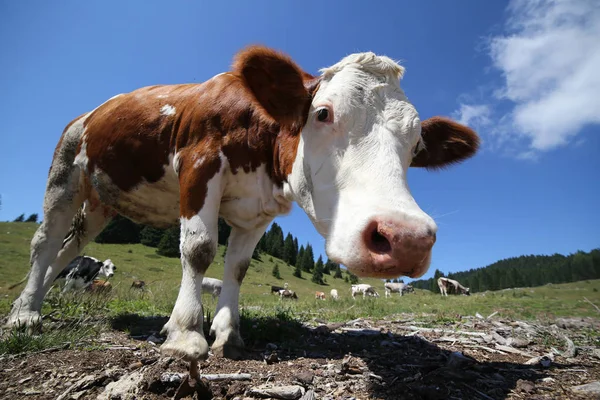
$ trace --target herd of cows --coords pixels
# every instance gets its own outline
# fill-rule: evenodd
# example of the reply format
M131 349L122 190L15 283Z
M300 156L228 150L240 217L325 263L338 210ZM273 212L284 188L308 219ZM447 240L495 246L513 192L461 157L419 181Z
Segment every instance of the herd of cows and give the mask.
M117 268L110 258L102 262L91 256L78 256L70 262L67 266L57 277L55 281L64 280L62 292L81 289L95 293L112 291L112 286L108 279L113 277ZM461 285L458 281L443 277L440 277L437 281L440 292L444 297L449 294L459 294L470 295L470 289ZM223 282L217 278L203 277L202 284L202 293L209 293L215 300L221 293ZM411 293L415 291L412 285L399 282L385 282L384 289L386 298L390 297L392 293L398 293L401 297L406 293ZM353 300L358 295L374 297L381 297L371 284L355 284L350 287ZM285 283L283 287L271 285L271 294L275 293L281 299L298 299L297 293L289 288L289 284ZM144 290L146 287L146 282L142 280L134 280L130 288ZM337 289L331 289L329 297L333 300L338 300L340 296ZM326 293L321 291L315 291L315 299L326 300ZM102 276L105 280L97 279Z

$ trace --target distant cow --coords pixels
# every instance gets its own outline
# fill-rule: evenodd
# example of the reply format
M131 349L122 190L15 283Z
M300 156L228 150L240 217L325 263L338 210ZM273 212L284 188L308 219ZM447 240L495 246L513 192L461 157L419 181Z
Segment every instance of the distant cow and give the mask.
M355 285L352 285L351 292L352 290L352 297L355 299L356 294L361 293L362 293L364 299L366 295L367 295L375 297L379 297L379 295L376 291L371 285L367 284L359 284Z
M324 300L326 299L325 294L325 293L320 291L316 291L315 294L315 298L318 299Z
M385 290L385 296L386 298L392 295L390 294L393 293L399 293L401 297L405 292L407 293L414 292L414 288L410 285L403 283L394 283L388 282L384 284Z
M439 288L442 296L447 296L449 292L451 294L461 294L469 296L470 294L470 289L461 285L458 281L444 277L440 277L437 282Z
M94 280L90 285L85 288L86 291L93 293L107 293L111 291L112 290L112 286L110 282L105 280Z
M295 292L287 289L284 289L279 292L280 300L281 300L284 298L294 299L297 300L298 298Z
M93 257L85 256L78 256L70 262L64 270L56 277L55 281L62 278L65 278L65 285L63 289L63 292L73 289L81 289L88 286L100 275L110 278L115 274L116 267L109 258L103 262Z
M214 278L204 277L202 283L202 292L211 294L214 299L220 296L223 284L223 281Z
M143 290L145 289L146 285L145 281L141 280L134 280L130 288L133 288Z
M337 289L332 289L330 292L331 297L333 300L337 300L339 297Z
M271 285L271 294L275 293L278 294L279 294L281 290L284 290L288 288L288 283L286 283L285 282L284 287L276 286Z

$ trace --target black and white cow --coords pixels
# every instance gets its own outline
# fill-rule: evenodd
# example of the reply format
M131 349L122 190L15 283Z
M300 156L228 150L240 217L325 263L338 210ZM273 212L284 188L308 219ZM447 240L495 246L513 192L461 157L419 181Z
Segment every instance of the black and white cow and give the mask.
M95 258L87 256L78 256L70 262L64 270L57 276L56 280L64 278L65 280L64 292L74 289L80 289L85 288L91 284L100 274L108 278L114 276L116 267L110 259L108 259L102 262Z

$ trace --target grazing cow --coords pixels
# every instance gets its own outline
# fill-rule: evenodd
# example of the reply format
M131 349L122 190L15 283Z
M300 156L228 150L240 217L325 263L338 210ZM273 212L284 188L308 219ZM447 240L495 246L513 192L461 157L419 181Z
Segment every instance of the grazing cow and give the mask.
M298 298L295 292L287 289L286 289L279 291L280 299L281 300L284 298L294 299L297 300Z
M130 288L130 289L132 288L136 289L145 290L146 285L145 281L141 280L134 280L131 285Z
M236 358L244 355L244 344L239 332L239 292L256 245L275 216L291 212L293 202L297 202L325 240L327 256L357 275L384 278L407 275L416 279L428 270L438 225L420 209L409 190L406 177L408 167L436 169L463 161L476 153L480 137L470 128L442 116L422 120L399 85L405 69L389 58L368 52L349 55L316 76L305 72L287 56L262 46L252 46L237 53L231 70L201 83L149 86L116 96L67 124L55 150L44 200L44 218L31 243L31 266L27 285L13 304L7 326L41 324L40 312L45 294L58 273L117 213L143 224L164 228L180 222L182 281L174 308L162 331L167 337L161 348L163 354L188 360L195 375L198 361L208 358L209 348L204 336L200 283L217 251L219 215L232 227L225 259L223 286L210 331L215 337L211 350L217 356Z
M397 283L386 282L384 286L385 288L385 296L386 298L392 295L390 294L393 293L399 293L402 297L405 292L407 293L414 292L414 289L412 285L401 283L403 282Z
M65 278L65 285L62 292L66 292L72 289L82 289L88 286L99 276L104 276L108 278L113 277L116 267L109 258L103 262L102 262L93 257L85 256L78 256L69 263L66 268L63 269L54 280Z
M315 294L315 298L317 299L326 300L325 293L320 291L316 291Z
M284 287L276 286L271 286L271 294L275 293L279 294L281 290L287 289L288 287L288 283L286 283L285 282Z
M109 281L101 280L95 280L88 286L87 286L85 290L90 292L93 293L107 293L111 291L112 290L112 286L110 282Z
M332 289L330 292L331 297L333 300L337 300L339 297L337 289Z
M469 296L470 294L470 289L461 285L458 281L443 277L439 277L437 283L439 288L442 296L447 296L448 293L453 294L461 294Z
M362 293L364 299L366 295L374 297L379 297L379 295L376 291L375 288L368 284L358 284L356 285L352 285L351 290L353 299L355 299L356 294L361 293Z
M204 277L202 281L202 289L203 293L208 293L212 295L213 299L215 299L220 296L222 289L223 281L214 278Z

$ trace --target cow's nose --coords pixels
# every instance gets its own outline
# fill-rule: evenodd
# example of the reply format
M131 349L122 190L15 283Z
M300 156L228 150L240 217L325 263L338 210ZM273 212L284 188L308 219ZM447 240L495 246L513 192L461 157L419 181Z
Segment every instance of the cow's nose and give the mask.
M366 227L363 234L363 241L373 263L373 267L381 272L388 272L392 274L414 277L420 276L428 266L429 256L436 239L435 227L429 227L424 223L419 224L392 218L374 218Z

